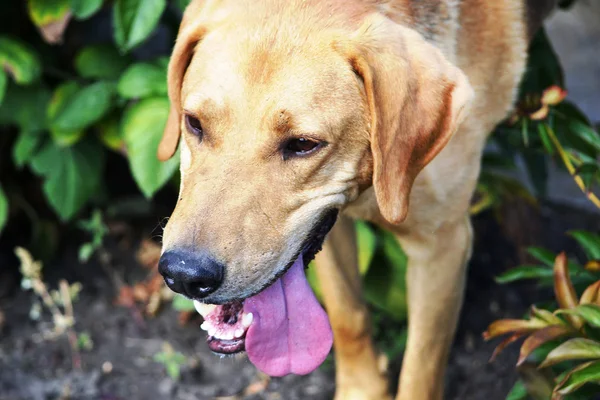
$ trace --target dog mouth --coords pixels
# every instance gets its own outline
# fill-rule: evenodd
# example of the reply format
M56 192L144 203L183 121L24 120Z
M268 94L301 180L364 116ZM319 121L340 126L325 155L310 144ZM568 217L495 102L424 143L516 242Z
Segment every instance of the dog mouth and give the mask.
M253 313L243 313L243 302L239 301L219 306L204 304L194 300L194 305L199 314L203 315L204 321L200 327L208 333L207 342L208 346L213 352L221 354L234 354L245 350L245 339L246 333L253 320Z
M325 213L304 241L298 253L288 265L268 284L258 293L243 300L238 300L220 305L204 304L194 299L195 309L205 318L200 328L208 332L207 344L212 351L223 356L246 351L251 361L262 371L272 376L282 376L290 373L303 374L309 373L324 361L332 345L332 333L326 314L316 299L303 272L310 262L321 249L326 236L333 226L337 217L337 209Z

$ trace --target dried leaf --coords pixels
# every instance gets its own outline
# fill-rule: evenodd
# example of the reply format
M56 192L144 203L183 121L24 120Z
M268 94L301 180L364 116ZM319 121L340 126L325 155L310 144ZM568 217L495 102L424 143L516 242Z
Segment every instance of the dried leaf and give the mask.
M45 41L50 44L58 44L62 43L64 33L71 18L73 14L69 13L65 14L61 19L50 23L43 26L39 27L40 32Z
M132 286L132 288L133 298L138 302L145 302L149 299L151 294L147 287L147 286L144 282L140 282Z
M541 108L534 112L528 115L531 120L538 121L545 119L548 115L549 111L549 107L545 104L541 106Z
M590 260L585 264L584 268L589 271L594 272L600 272L600 260Z
M555 295L560 308L565 309L575 308L579 302L569 275L568 262L565 252L563 252L555 257L554 272L554 283ZM578 316L567 315L567 319L575 328L580 329L584 323Z
M591 304L595 303L597 304L598 299L598 295L600 288L600 280L588 286L583 293L580 299L580 304Z
M519 333L526 334L543 328L549 325L545 321L534 318L529 320L505 319L494 321L483 334L483 339L488 340L509 333Z
M563 89L556 85L553 85L545 90L542 95L541 102L546 105L550 105L554 106L560 103L564 100L567 95L567 91Z
M253 395L264 392L267 388L270 382L270 377L265 374L260 374L259 379L246 387L244 391L244 397Z
M128 286L122 286L120 289L119 294L115 300L114 304L130 308L135 306L135 299L132 287Z
M148 289L151 293L160 293L165 285L164 279L163 278L160 274L156 273L155 272L147 281L147 285L146 285Z
M150 296L146 308L146 314L150 316L155 316L157 313L159 309L161 304L161 300L160 293L158 292L153 292Z
M532 333L523 343L521 347L519 358L517 362L518 366L523 364L529 355L540 346L547 342L567 335L572 332L570 328L564 325L552 325L554 326L549 326Z
M157 268L158 264L161 254L161 246L152 240L146 239L141 242L140 247L137 252L136 257L139 263L146 268L151 269Z
M506 347L520 338L525 335L522 333L515 333L502 341L501 343L497 345L491 357L490 358L489 362L493 362L497 357Z
M197 313L196 313L192 311L180 311L178 317L178 324L182 326L187 324Z
M536 318L544 321L548 323L548 325L565 325L564 321L560 318L555 315L551 312L547 310L537 308L536 306L531 306L531 315Z
M20 269L21 274L26 278L31 279L42 279L41 271L42 269L42 265L40 261L34 261L33 257L28 250L21 247L15 247L15 254L19 259L21 264Z

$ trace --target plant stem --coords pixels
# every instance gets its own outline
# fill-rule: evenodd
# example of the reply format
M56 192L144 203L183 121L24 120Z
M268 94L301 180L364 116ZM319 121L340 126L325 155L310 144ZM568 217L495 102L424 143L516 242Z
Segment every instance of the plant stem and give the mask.
M548 124L544 124L548 135L552 142L556 148L560 156L563 163L567 169L569 173L573 178L578 186L581 190L586 196L596 207L600 209L600 199L592 192L587 190L584 183L582 178L576 174L576 170L569 157L568 153L564 149L558 140L553 130Z

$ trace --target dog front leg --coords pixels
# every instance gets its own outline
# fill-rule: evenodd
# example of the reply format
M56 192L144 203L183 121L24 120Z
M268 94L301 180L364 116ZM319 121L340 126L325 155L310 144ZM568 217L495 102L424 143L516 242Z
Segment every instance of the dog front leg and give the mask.
M326 239L323 250L316 256L316 266L325 304L333 331L336 368L336 400L384 400L389 398L386 372L372 343L370 317L363 297L358 266L355 231L353 222L350 218L341 216Z
M397 400L441 400L443 396L445 370L458 319L460 308L462 304L466 267L471 252L472 232L469 218L465 216L463 220L443 226L435 232L419 236L412 233L406 237L398 236L399 241L408 258L407 282L409 317L409 329L407 346L403 362Z

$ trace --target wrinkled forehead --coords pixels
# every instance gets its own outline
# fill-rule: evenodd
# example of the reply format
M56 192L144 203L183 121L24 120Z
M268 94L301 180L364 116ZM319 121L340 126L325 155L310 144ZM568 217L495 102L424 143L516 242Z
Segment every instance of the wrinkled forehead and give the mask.
M346 114L357 112L360 105L356 104L360 98L359 83L347 62L324 40L295 42L256 33L248 34L241 29L211 32L199 43L186 73L182 90L183 109L193 112L207 108L224 109L237 116L276 113L283 110L308 122L317 112L320 122L327 121L334 123Z

